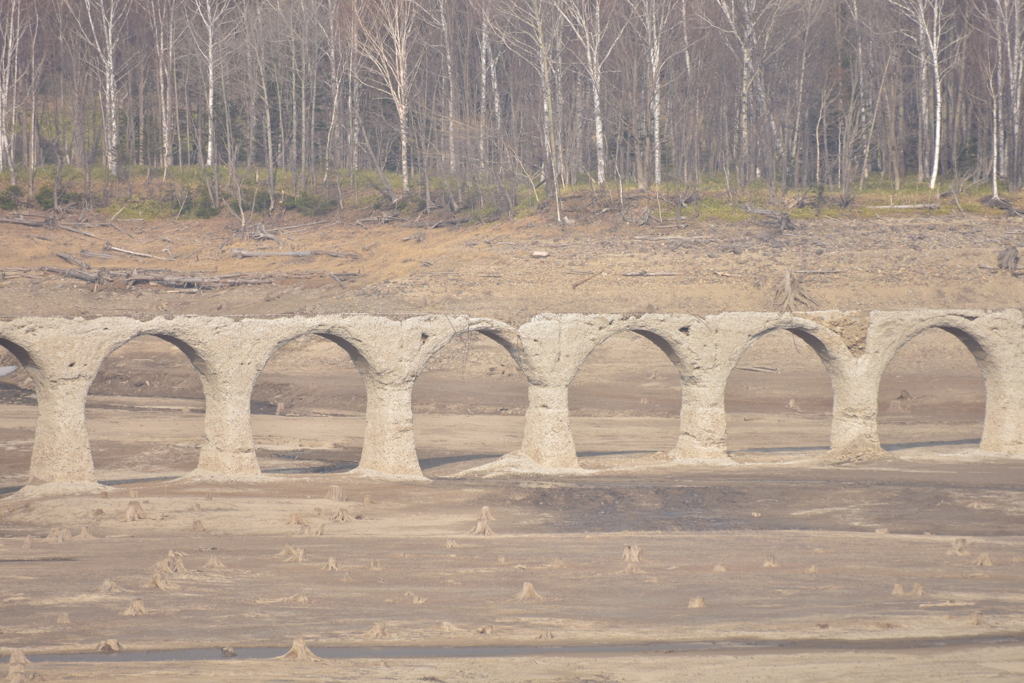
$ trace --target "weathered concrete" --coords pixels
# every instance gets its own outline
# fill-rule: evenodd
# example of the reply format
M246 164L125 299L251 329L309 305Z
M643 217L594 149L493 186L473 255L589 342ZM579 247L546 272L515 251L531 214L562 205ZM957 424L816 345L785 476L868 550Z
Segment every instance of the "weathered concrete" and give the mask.
M0 322L0 343L17 357L35 383L39 412L29 476L32 485L95 481L85 419L85 396L105 357L139 335L153 335L174 344L186 354L201 379L206 398L205 441L195 471L202 476L258 476L249 407L253 385L272 355L289 341L315 333L346 349L364 378L367 394L366 430L359 471L392 476L421 476L413 433L412 387L430 358L458 335L479 332L502 344L527 378L529 403L520 454L547 468L579 467L569 421L568 390L576 374L591 352L617 333L641 334L662 350L679 371L682 396L679 437L669 456L677 460L728 464L724 395L727 379L745 352L761 337L775 330L787 330L813 347L831 378L833 393L831 456L836 461L884 456L877 435L878 386L885 369L902 346L927 329L940 328L959 338L975 356L988 391L982 449L1024 456L1024 315L1018 310L984 311L919 310L890 312L725 313L701 318L685 314L645 316L542 314L517 329L499 321L437 315L420 316L398 321L376 316L329 316L237 319L222 317L99 318L95 319L23 318Z

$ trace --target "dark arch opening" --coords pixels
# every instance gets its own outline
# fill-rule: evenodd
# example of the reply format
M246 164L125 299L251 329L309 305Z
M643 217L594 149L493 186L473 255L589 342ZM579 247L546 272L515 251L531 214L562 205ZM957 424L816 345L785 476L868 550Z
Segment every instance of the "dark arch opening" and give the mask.
M450 474L491 461L520 447L527 404L527 383L510 351L510 344L501 334L487 329L460 334L431 357L414 385L412 396L417 455L422 469L428 477Z
M16 491L27 483L38 413L34 384L26 368L35 366L31 357L24 348L8 340L0 339L0 426L0 495Z
M254 442L261 470L266 473L324 472L347 471L356 467L360 458L365 430L366 390L358 368L367 362L351 343L338 336L324 333L310 333L288 341L274 352L254 384L250 404Z
M672 449L678 441L681 398L679 368L675 365L682 362L665 339L655 333L644 330L630 330L631 334L617 333L600 344L590 353L570 385L569 402L571 427L577 452L584 467L600 463L615 464L627 458L632 464L637 458Z
M949 452L976 447L980 441L984 426L986 391L984 377L976 361L983 361L987 355L977 340L957 327L936 326L923 331L909 340L896 352L883 373L879 383L878 426L880 443L886 450L897 452L904 457L912 455L916 449L927 449L931 452Z
M169 335L141 334L124 343L104 358L87 394L86 419L97 477L102 481L113 481L180 476L192 471L197 466L200 449L205 441L205 395L199 372L206 368L195 350L185 342Z
M753 462L824 454L830 448L832 401L831 379L822 361L833 357L822 341L806 330L782 328L768 331L756 336L728 377L725 390L725 404L727 424L727 448L733 458Z

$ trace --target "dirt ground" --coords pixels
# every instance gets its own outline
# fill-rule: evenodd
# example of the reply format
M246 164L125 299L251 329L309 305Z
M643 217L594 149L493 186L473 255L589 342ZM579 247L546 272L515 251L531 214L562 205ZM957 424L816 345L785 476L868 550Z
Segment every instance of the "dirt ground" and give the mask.
M578 477L485 476L468 471L518 447L526 398L525 380L498 345L478 335L458 339L434 358L413 391L417 444L427 483L388 483L350 476L361 449L365 396L359 375L341 349L322 339L298 339L276 354L254 388L253 425L265 481L225 485L177 479L196 466L205 408L197 375L177 348L157 339L138 338L110 355L90 393L87 416L99 480L112 485L107 495L23 501L13 494L26 481L35 417L33 386L22 368L0 380L0 654L21 646L30 654L27 672L49 680L258 680L761 681L1022 680L1024 619L1020 589L1024 573L1024 461L977 452L984 413L984 383L970 355L951 335L933 330L899 352L880 386L880 436L898 460L838 468L817 463L828 446L831 400L828 377L812 351L786 332L768 335L747 353L727 385L728 445L737 467L669 467L655 455L676 441L679 409L678 373L660 351L639 336L617 336L593 352L570 390L573 432L586 473ZM993 269L997 250L1014 241L1020 221L944 215L817 222L783 234L761 225L698 224L680 229L582 220L567 232L538 220L426 229L400 224L322 224L279 231L287 249L356 253L361 257L232 258L231 249L279 249L241 236L228 222L122 222L85 228L94 238L63 230L0 225L0 315L378 313L466 312L521 323L540 311L607 312L765 310L782 267L797 269L822 308L1019 307L1021 280ZM296 636L317 648L415 647L400 657L357 649L319 663L240 658L220 661L44 661L43 653L93 652L101 640L117 639L131 652L182 648L265 647L280 655ZM92 286L37 268L69 268L57 250L110 269L156 267L182 272L269 274L274 283L197 291L118 283ZM596 651L518 650L439 657L444 647L597 647ZM167 590L147 586L172 548L188 571L163 574ZM494 512L493 537L469 535L483 504ZM162 262L105 251L105 243L174 260ZM86 526L93 540L43 540L55 529L78 534ZM643 546L644 562L622 561L624 545ZM532 582L543 601L517 601L524 582ZM135 494L148 518L123 521ZM301 563L277 556L286 544L303 550ZM344 502L324 499L330 484L344 488ZM144 602L146 615L122 615L136 598ZM378 621L389 635L367 636ZM120 590L99 591L110 578Z

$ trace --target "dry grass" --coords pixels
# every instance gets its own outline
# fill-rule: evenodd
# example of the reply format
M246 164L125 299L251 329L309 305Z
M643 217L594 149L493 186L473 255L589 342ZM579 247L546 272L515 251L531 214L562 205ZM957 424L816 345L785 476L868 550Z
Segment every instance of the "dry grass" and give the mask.
M68 613L63 612L58 615L57 622L58 625L67 625L71 623L71 621Z
M202 532L206 531L206 530L201 520L194 520L192 526L192 532Z
M688 605L688 609L699 609L707 607L707 603L703 597L694 597L689 600Z
M776 568L780 566L776 559L774 555L768 555L763 563L763 567L770 568Z
M475 631L479 634L488 635L492 635L494 631L494 627L488 624L486 625L482 625Z
M284 562L290 562L301 563L306 561L304 549L302 548L295 548L293 554L289 557L285 558Z
M906 594L904 589L901 583L895 583L891 594L897 596L902 596Z
M921 583L915 583L909 595L914 596L921 596L925 595L925 591Z
M24 540L22 545L22 549L30 549L32 546L32 542L33 538L31 535L27 535Z
M79 534L73 537L74 540L93 540L95 537L92 535L89 527L83 526Z
M330 485L324 499L336 502L341 502L345 500L344 494L344 490L341 486L335 485Z
M723 564L719 563L720 564L716 564L713 568L712 571L716 573L725 573L727 570L725 566Z
M554 639L553 633L549 630L545 630L535 637L538 639L542 639L547 640Z
M467 630L456 626L451 623L446 621L441 623L441 631L446 633L461 632Z
M340 569L336 562L335 557L329 557L327 562L324 566L323 569L327 571L340 571Z
M295 552L294 548L287 543L274 557L285 557L283 558L291 557Z
M300 514L295 512L291 512L287 524L294 525L307 525L307 524Z

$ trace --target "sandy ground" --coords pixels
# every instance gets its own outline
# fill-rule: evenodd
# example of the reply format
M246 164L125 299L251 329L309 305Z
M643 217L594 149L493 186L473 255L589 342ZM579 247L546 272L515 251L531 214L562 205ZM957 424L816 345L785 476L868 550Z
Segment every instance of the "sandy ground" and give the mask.
M0 654L20 646L36 661L42 653L92 652L103 639L118 639L128 651L267 646L280 653L298 636L314 649L412 646L434 655L439 647L633 646L643 652L540 653L487 657L365 656L317 663L241 659L194 662L32 662L26 672L40 680L106 680L761 681L1023 680L1024 461L976 451L984 414L984 383L970 355L951 335L925 332L899 353L882 380L879 405L881 441L898 460L841 468L818 464L828 445L831 403L829 380L813 352L787 334L770 334L749 351L727 385L728 445L736 467L669 467L656 453L672 446L678 433L678 374L654 346L635 335L614 337L592 353L571 388L572 427L585 472L578 476L485 476L468 471L518 447L527 394L522 376L497 344L476 335L456 340L430 363L414 388L415 437L427 482L381 482L350 476L362 443L365 392L350 359L328 341L300 338L277 353L254 388L253 427L265 480L228 485L178 479L194 468L202 439L204 403L197 375L177 349L157 339L135 339L107 358L90 393L87 417L99 479L111 486L106 495L24 500L13 494L26 480L36 412L31 382L21 369L0 380ZM1023 289L1015 277L982 269L1016 223L941 218L806 225L799 234L773 234L758 227L698 226L701 248L632 240L652 228L588 225L568 234L541 224L430 231L422 240L403 241L414 228L314 229L290 233L291 247L359 250L361 275L340 288L319 260L258 266L290 270L273 285L184 294L153 287L89 287L8 268L0 296L6 315L111 313L472 312L521 322L539 310L712 312L764 308L770 295L756 280L784 265L842 272L807 279L826 306L1018 306ZM53 249L99 248L81 235L46 230L41 241L18 230L0 268L50 263ZM217 226L207 229L192 269L234 272L258 267L229 257ZM124 225L138 242L195 241L197 225ZM483 505L491 508L493 537L469 534ZM88 526L92 540L44 541L54 528L76 534ZM622 559L624 545L643 546L644 561L630 564ZM682 273L672 277L622 277L639 268ZM172 549L188 571L159 572ZM543 601L514 600L526 581L533 584ZM140 502L147 519L123 521L131 501ZM96 235L133 247L124 234L99 227ZM303 550L301 563L278 555L286 545ZM132 600L143 600L146 615L124 616ZM330 485L343 487L344 502L324 498ZM537 247L553 253L546 261L528 258ZM379 621L389 636L366 636ZM156 571L167 589L149 586ZM99 591L109 578L120 590Z

